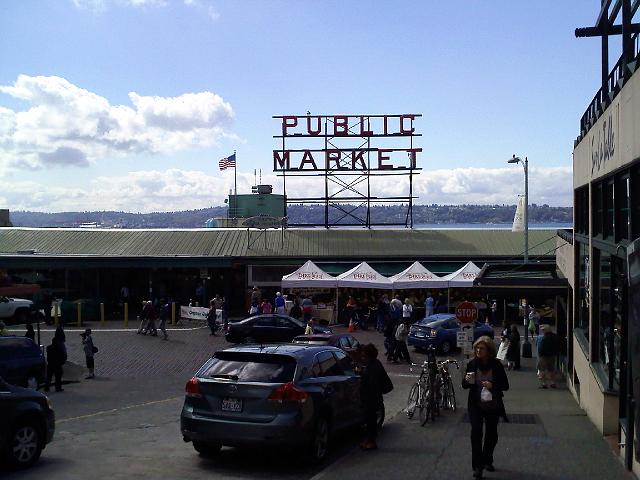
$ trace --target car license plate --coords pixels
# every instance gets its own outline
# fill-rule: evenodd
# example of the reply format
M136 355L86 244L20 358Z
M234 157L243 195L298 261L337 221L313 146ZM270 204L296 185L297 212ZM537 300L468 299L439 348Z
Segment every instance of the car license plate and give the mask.
M224 397L222 400L221 411L237 412L242 412L242 400L228 397Z

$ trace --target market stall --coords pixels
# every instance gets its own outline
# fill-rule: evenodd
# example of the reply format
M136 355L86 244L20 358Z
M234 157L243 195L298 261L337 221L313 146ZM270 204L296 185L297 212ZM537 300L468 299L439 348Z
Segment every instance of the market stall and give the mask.
M416 261L409 267L403 271L389 278L391 280L394 289L412 289L416 288L425 289L433 288L435 289L448 287L448 282L430 271L420 263Z
M282 290L287 289L296 293L300 300L305 297L311 298L313 302L312 316L327 323L335 323L336 317L336 304L329 300L333 300L333 296L326 295L329 289L337 289L337 279L324 271L310 260L290 274L282 276ZM294 302L287 301L287 313Z
M393 290L393 285L390 279L380 274L365 262L363 262L355 267L345 272L337 277L337 284L338 288L362 288L385 289Z
M448 283L448 289L447 294L448 308L450 308L451 298L450 292L451 288L469 288L473 287L474 281L481 269L472 262L470 261L462 267L456 271L441 278Z

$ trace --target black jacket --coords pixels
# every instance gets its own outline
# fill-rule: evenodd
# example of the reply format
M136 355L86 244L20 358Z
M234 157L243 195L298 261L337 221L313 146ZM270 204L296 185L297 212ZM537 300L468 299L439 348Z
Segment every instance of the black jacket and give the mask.
M491 359L488 364L493 376L491 394L502 403L503 392L509 390L509 384L507 376L502 363L496 359ZM468 410L470 412L479 408L481 388L476 384L469 384L466 380L466 373L476 372L478 369L478 363L476 359L472 359L467 364L465 374L462 383L462 387L469 390L468 401Z
M361 397L365 408L376 408L383 403L383 391L385 382L390 381L387 373L384 367L378 359L373 359L363 369L361 377Z

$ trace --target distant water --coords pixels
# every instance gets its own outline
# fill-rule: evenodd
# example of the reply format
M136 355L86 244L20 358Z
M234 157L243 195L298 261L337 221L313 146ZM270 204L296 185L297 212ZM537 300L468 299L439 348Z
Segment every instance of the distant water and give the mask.
M454 223L450 224L414 224L414 228L419 229L490 229L511 230L512 226L512 223ZM572 228L572 223L535 223L537 224L529 223L529 229L543 230L556 229L563 229Z

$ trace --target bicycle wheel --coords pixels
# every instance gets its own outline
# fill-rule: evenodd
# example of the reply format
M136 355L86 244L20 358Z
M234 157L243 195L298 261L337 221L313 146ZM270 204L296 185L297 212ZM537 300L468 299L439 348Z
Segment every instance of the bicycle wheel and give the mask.
M448 387L447 389L448 391L448 405L450 409L454 412L455 412L457 408L457 404L456 400L455 391L453 383L451 379L448 379L447 383Z
M429 418L433 418L433 394L431 389L428 388L424 390L424 398L421 406L420 413L420 422L421 426L425 426L429 419Z
M420 383L415 383L411 388L407 400L407 407L406 412L409 419L412 418L419 403L420 399Z

